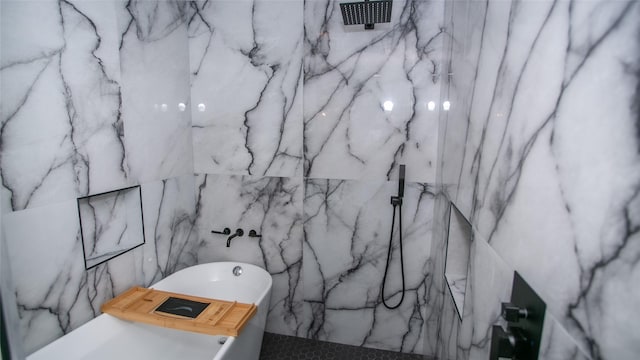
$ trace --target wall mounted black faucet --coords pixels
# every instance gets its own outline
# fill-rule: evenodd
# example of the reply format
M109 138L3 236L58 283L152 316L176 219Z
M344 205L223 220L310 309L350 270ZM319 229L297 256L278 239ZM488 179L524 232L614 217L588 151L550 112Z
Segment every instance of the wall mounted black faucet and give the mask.
M211 233L226 235L229 235L231 232L230 228L224 228L223 231L220 231L212 230Z
M254 229L250 230L249 234L247 235L250 237L259 237L263 236L261 234L257 234L256 230L252 230Z
M242 229L238 228L235 232L235 233L229 236L227 240L226 247L230 247L231 240L236 237L239 237L244 235L244 231Z

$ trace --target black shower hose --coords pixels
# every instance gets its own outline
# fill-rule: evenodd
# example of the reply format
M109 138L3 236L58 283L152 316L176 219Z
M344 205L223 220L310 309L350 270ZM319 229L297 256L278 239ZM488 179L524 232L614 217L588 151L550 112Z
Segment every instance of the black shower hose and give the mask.
M389 246L387 259L382 285L381 294L382 302L385 307L392 310L398 308L403 301L405 293L405 287L404 264L403 260L402 239L402 216L401 205L398 206L400 207L399 216L399 236L400 258L402 281L402 292L400 300L395 306L390 306L385 302L384 293L387 275L390 261L392 253L392 246L393 234L395 223L396 208L398 205L394 204L393 207L393 214L391 230L389 242Z

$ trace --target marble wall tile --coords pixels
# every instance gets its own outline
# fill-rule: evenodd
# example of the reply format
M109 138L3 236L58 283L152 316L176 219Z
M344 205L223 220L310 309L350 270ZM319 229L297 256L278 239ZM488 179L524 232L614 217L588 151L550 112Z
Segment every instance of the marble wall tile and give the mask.
M241 261L251 263L264 268L272 275L273 284L267 323L267 331L287 335L303 335L301 328L303 323L302 294L302 205L303 187L300 179L287 178L215 175L208 174L196 176L197 202L197 225L200 231L197 258L199 263L218 261ZM211 230L221 231L225 227L230 228L233 234L238 227L244 229L244 236L233 239L229 247L225 247L228 235L212 234ZM259 238L247 237L251 228L263 236Z
M7 344L3 343L3 352L10 354L10 358L15 359L21 359L25 357L23 350L22 342L19 332L12 329L20 329L20 323L17 308L14 288L14 284L9 261L9 256L6 242L4 240L5 237L3 231L0 230L0 311L2 311L2 336L7 339ZM2 220L2 212L0 212L0 220ZM8 349L4 348L8 345Z
M472 243L471 252L470 274L461 318L458 317L451 293L447 291L439 295L445 300L442 304L440 331L435 352L440 359L488 359L491 347L491 331L494 324L507 325L500 316L500 303L509 301L511 294L511 288L515 270L500 257L487 242L476 234ZM592 357L586 354L549 311L545 315L542 342L540 348L539 359L591 359Z
M415 1L395 2L394 23L369 33L341 28L335 2L261 1L42 1L28 2L2 1L2 21L0 167L2 174L2 210L11 213L5 223L10 249L16 256L19 271L38 260L47 264L49 275L33 280L21 272L15 277L24 341L28 353L94 317L101 302L132 284L150 284L183 267L200 262L229 259L242 260L264 266L275 278L268 331L307 337L319 324L303 302L302 272L303 74L312 93L307 97L311 111L320 111L343 124L335 134L325 138L328 123L308 117L307 139L314 159L306 171L315 177L388 179L398 163L407 163L409 180L432 181L436 112L429 112L428 105L439 87L440 2ZM87 272L80 271L81 252L73 202L79 196L111 190L142 183L146 245ZM372 326L367 342L373 346L419 352L425 318L426 281L413 279L414 308L403 308L405 338L390 345L380 327ZM208 231L220 220L234 226L253 226L265 235L262 239L237 238L229 250ZM191 174L195 172L268 176L288 176L294 178L268 178L199 176L194 186ZM412 221L416 238L429 229L428 218ZM335 96L354 100L347 109L323 99ZM393 112L380 111L380 101L390 99L396 103ZM418 266L420 276L427 274L428 250ZM416 213L428 213L429 201L422 198ZM329 144L320 155L317 144L326 140ZM31 280L38 281L34 289L26 288ZM364 121L354 119L373 119L373 129ZM198 213L198 224L193 223L193 211ZM354 164L350 154L363 160ZM371 219L384 215L370 212ZM325 73L323 61L332 68ZM344 109L346 116L333 116Z
M305 41L304 68L304 110L305 176L313 178L362 179L388 179L400 163L407 164L412 171L407 174L409 180L434 183L437 142L437 105L440 90L443 2L417 0L393 1L392 21L387 24L377 24L374 30L364 30L362 26L344 27L338 1L306 1L304 11ZM383 109L385 101L392 109ZM429 102L433 102L434 111L430 111Z
M196 264L194 253L189 247L189 243L197 244L195 237L190 238L193 222L192 212L195 207L192 176L170 179L143 186L146 244L86 271L84 265L79 227L77 204L75 200L5 214L3 227L8 247L20 322L19 329L23 339L25 352L30 353L99 315L102 303L134 285L146 286L180 268Z
M36 2L2 1L2 88L1 133L2 153L0 157L4 198L3 210L18 210L88 194L101 192L124 186L127 182L125 151L122 132L120 72L117 48L107 33L117 33L114 4L106 2Z
M639 176L637 156L637 70L640 66L638 40L640 4L634 1L544 1L500 2L453 1L451 12L453 26L452 77L448 95L452 105L447 120L442 155L443 183L450 186L449 195L470 219L475 229L512 268L518 270L547 303L548 311L577 343L579 348L592 358L633 359L640 350L637 343L639 317L620 310L640 306L640 288L629 285L636 283L639 277L637 219Z
M51 205L6 214L4 226L11 258L11 265L15 283L18 309L20 316L20 328L26 353L30 353L70 331L96 316L100 313L99 306L114 295L125 290L130 285L140 282L138 272L130 271L122 273L123 278L118 278L112 271L133 267L132 257L133 253L128 253L111 261L85 272L77 215L77 205L74 200Z
M269 176L299 176L302 171L302 22L303 1L284 1L258 0L254 1L199 1L191 3L189 18L189 45L191 80L191 106L193 117L194 165L196 173L215 173Z
M134 183L144 183L156 180L176 177L193 173L193 165L189 81L189 47L187 31L187 11L190 3L179 1L134 1L129 3L118 2L120 14L118 21L122 31L119 40L119 50L122 73L122 97L121 102L130 179Z
M448 292L444 274L446 259L446 237L448 229L448 223L450 204L442 189L437 186L434 190L434 207L432 225L432 239L430 253L431 260L429 271L432 275L429 283L428 302L426 307L427 313L427 324L424 342L424 354L443 359L448 359L438 350L442 350L440 343L443 338L447 338L447 331L443 331L446 325L452 325L457 323L451 314L455 314L452 301L444 300ZM450 305L450 309L446 309L446 305Z
M308 179L306 185L304 208L305 215L304 262L304 299L311 318L306 337L317 339L404 352L422 353L428 288L430 279L429 268L430 232L433 207L433 196L428 185L413 183L407 185L403 209L403 247L406 288L404 301L397 310L387 310L381 303L381 284L385 270L393 210L388 199L397 192L397 183L385 181L355 181ZM389 305L394 305L400 301L402 288L398 235L396 230L385 295Z
M184 9L188 4L184 2L52 1L3 1L1 70L2 78L2 122L0 163L5 200L2 206L5 212L67 200L80 196L104 192L130 185L193 173L190 113L187 109L189 97L188 66L188 44Z
M152 182L143 185L142 190L145 235L146 243L142 250L140 259L144 282L144 286L150 285L181 269L197 264L198 234L195 219L196 200L195 196L193 175L186 175L181 177Z
M482 238L475 236L472 244L469 277L463 312L462 322L457 335L458 352L468 354L468 359L489 359L492 326L497 323L502 323L500 315L502 302L507 302L510 298L514 272L493 250Z
M581 350L579 345L575 341L575 339L568 334L565 329L555 318L551 313L547 312L545 315L545 321L543 329L543 336L541 341L539 357L541 359L561 359L584 360L593 359Z

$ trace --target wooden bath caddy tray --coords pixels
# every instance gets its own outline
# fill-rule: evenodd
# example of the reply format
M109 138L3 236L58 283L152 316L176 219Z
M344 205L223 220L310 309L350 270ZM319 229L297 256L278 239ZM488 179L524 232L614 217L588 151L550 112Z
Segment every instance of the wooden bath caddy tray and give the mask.
M133 287L101 306L101 311L119 318L169 328L214 335L237 336L257 310L257 305L197 297L183 294L174 293L139 287ZM196 314L195 316L171 314L162 310L186 314L193 310Z

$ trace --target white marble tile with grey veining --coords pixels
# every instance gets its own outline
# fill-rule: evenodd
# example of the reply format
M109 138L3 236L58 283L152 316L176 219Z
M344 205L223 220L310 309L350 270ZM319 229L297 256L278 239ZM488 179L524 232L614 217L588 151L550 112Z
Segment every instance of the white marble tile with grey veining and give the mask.
M192 148L190 114L187 108L189 93L186 19L184 9L189 4L179 2L134 1L2 1L2 56L0 63L2 82L2 106L0 135L2 150L0 158L4 211L19 210L113 190L133 184L174 177L192 173Z
M579 345L575 341L555 318L548 311L545 315L545 319L539 353L539 359L551 359L591 360L592 358L581 350Z
M305 1L304 18L305 27L304 82L304 106L305 176L312 178L355 179L388 179L402 162L415 170L407 174L409 181L433 182L435 178L437 136L441 67L443 1L405 0L393 1L390 23L376 24L374 30L364 30L364 25L344 26L338 1Z
M457 341L458 353L466 354L468 359L480 359L489 358L491 347L492 328L494 324L505 324L501 316L501 302L508 302L511 297L511 290L514 272L493 250L484 240L476 236L471 246L470 268L462 312L462 320L457 335Z
M25 357L22 344L22 340L18 331L8 331L3 329L20 329L20 323L14 290L15 288L11 270L7 245L6 243L4 233L0 233L0 294L2 305L1 312L2 310L3 330L7 332L2 336L6 338L6 343L3 342L3 351L9 354L9 358L21 359ZM2 215L0 211L0 219L2 219Z
M397 192L397 183L385 181L355 181L308 179L305 192L304 287L305 304L310 317L306 336L310 338L376 348L413 353L422 353L428 289L430 281L430 239L433 195L428 184L407 183L402 211L402 227L403 231L402 252L404 261L405 292L402 287L398 217L396 222L384 296L388 306L396 306L404 298L396 310L385 309L381 297L381 289L389 249L393 209L388 199Z
M195 264L196 257L193 249L197 244L197 237L192 237L194 200L192 175L143 185L143 194L146 241L144 245L110 260L89 270L85 270L78 216L77 202L73 200L5 214L3 227L7 244L20 321L19 330L23 340L25 353L30 353L74 329L100 314L100 306L106 301L134 285L147 286L178 269Z
M43 1L39 2L2 1L2 56L0 70L2 78L1 147L0 166L2 171L3 211L18 210L53 202L66 200L91 193L98 193L126 186L127 170L121 108L122 94L120 80L120 63L117 40L116 3L100 2Z
M194 163L196 173L234 174L264 176L299 176L302 172L302 21L303 1L283 1L257 0L253 1L195 1L190 3L188 24L191 85L191 107L193 119Z
M140 258L145 287L150 285L181 269L197 264L198 252L198 231L195 222L195 216L196 202L193 175L187 175L176 178L168 179L144 184L142 188L142 194L144 214L145 244Z
M547 303L548 310L577 342L582 350L594 358L634 359L640 349L636 340L640 315L620 310L640 307L640 288L628 286L636 283L640 275L638 221L640 178L637 127L638 109L639 28L640 4L636 1L561 1L487 2L452 2L453 29L452 76L449 95L451 103L442 161L444 183L456 187L450 194L480 234L510 266L518 270Z
M301 179L283 178L217 175L196 175L197 203L197 223L200 233L200 240L197 257L199 263L218 261L238 261L252 263L265 269L272 275L273 284L266 331L287 335L304 335L301 328L303 321L302 298L302 205L303 189ZM230 235L217 234L210 231L221 231L228 227L233 235L237 229L243 229L244 235L229 239ZM249 237L251 229L260 237Z
M133 183L145 183L157 180L193 174L193 146L192 142L189 79L189 46L187 28L189 2L183 1L144 1L118 2L118 23L120 27L119 48L122 75L122 114L130 178Z

